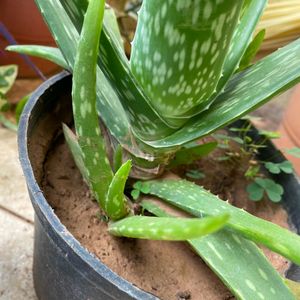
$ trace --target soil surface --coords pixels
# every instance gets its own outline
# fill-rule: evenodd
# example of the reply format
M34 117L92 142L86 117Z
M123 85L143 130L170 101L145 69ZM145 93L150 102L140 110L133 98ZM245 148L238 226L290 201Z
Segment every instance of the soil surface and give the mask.
M142 289L154 294L163 300L182 299L235 299L230 292L198 256L184 243L140 240L113 237L106 232L107 224L101 219L98 206L91 196L76 167L68 149L64 142L62 137L59 137L52 149L48 154L44 166L44 175L42 185L43 192L61 221L80 243L94 254L115 272ZM280 207L267 201L256 203L249 201L245 192L246 181L241 175L242 169L233 164L218 162L210 156L196 163L192 167L205 171L206 177L199 182L221 197L229 199L233 204L246 209L252 213L281 225L287 227L286 214ZM265 253L279 272L283 273L287 266L287 262L278 255L266 250ZM184 175L184 169L178 169L176 173Z

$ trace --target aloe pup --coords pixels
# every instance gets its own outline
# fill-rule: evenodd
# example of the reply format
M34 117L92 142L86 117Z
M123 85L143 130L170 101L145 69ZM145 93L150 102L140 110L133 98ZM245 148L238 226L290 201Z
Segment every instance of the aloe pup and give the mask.
M145 198L142 205L158 217L134 216L131 203L123 193L128 176L143 179L154 178L163 172L165 167L185 162L183 153L207 153L207 145L201 146L192 142L207 135L249 112L300 80L300 39L246 68L249 56L257 46L256 42L250 43L257 23L267 1L259 0L246 1L170 0L144 0L141 9L130 61L126 58L117 32L111 18L105 18L104 1L63 0L36 1L60 49L31 46L10 47L9 49L50 59L73 72L73 110L76 135L64 125L64 133L77 165L99 204L110 220L108 231L113 235L140 238L178 240L187 240L227 286L238 299L294 299L293 295L282 279L253 242L264 245L299 264L300 260L300 239L297 235L231 206L205 190L187 181L154 180L134 184L139 195L152 194L196 217L176 219L161 212L160 208L151 206ZM104 138L98 123L98 114L102 119L110 133L118 143L114 171L107 157ZM242 275L237 275L235 267L239 269Z

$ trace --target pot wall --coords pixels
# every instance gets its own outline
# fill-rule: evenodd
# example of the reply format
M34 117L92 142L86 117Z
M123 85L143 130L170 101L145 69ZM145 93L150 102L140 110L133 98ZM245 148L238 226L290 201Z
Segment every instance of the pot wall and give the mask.
M24 172L30 196L35 212L35 229L34 262L33 270L35 289L39 298L45 300L77 300L87 299L92 300L103 299L107 300L114 299L125 300L129 299L144 300L153 300L158 298L139 289L116 274L85 249L80 244L67 230L61 223L48 203L40 189L39 184L43 178L42 166L50 145L61 132L61 123L71 124L72 120L71 111L71 76L64 72L59 74L42 84L33 94L25 108L21 118L18 137L20 161ZM300 192L299 185L295 177L290 174L279 174L274 177L285 189L283 205L287 210L292 227L299 233L300 229ZM278 162L284 159L279 151L275 149L270 142L267 148L263 149L259 155L261 160L266 160L272 157L274 162ZM287 272L289 278L300 281L299 266L292 265ZM255 128L252 133L253 139L259 138ZM41 142L41 136L48 136Z
M158 298L139 289L116 274L85 249L80 244L67 230L61 223L44 197L39 185L43 178L42 166L49 149L50 145L61 132L61 123L71 124L72 120L71 111L71 76L64 72L43 83L39 89L35 91L25 108L20 121L18 139L20 160L26 180L30 197L35 211L35 233L33 273L35 290L39 299L46 300L81 300L85 299L94 300L125 300L134 299L154 300ZM43 138L41 143L41 135Z

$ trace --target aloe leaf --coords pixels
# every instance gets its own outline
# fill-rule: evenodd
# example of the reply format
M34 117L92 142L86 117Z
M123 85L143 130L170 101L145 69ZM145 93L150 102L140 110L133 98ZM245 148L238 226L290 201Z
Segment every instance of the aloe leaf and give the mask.
M194 161L204 156L206 156L216 148L218 144L217 142L208 142L210 143L200 144L200 145L196 143L195 142L193 146L186 146L186 145L181 149L177 151L174 158L168 166L172 168L176 166L186 164L190 164Z
M114 40L114 44L120 48L120 52L122 52L122 49L124 54L124 46L123 39L120 32L116 15L114 9L106 5L105 10L103 22L104 26L106 27L109 32L110 30L110 35Z
M295 296L295 299L299 300L300 298L300 283L298 282L293 281L288 279L285 279L285 281L288 287L291 289Z
M269 100L274 96L287 89L296 83L300 81L300 39L280 49L243 71L233 76L233 77L226 86L224 93L220 94L216 100L211 106L210 109L193 118L180 129L168 137L158 141L148 142L152 147L161 148L171 147L175 145L180 145L207 135L237 119L260 106Z
M74 120L76 132L78 139L78 143L82 152L82 158L85 166L89 184L98 202L102 208L105 208L105 200L108 189L113 176L109 161L106 154L105 146L105 142L101 134L98 117L96 110L96 65L98 56L99 40L101 32L105 1L91 0L88 7L81 34L74 66L74 70L72 90L72 99Z
M105 203L104 209L107 215L113 220L117 220L124 217L128 214L129 210L127 205L127 201L124 195L124 191L125 185L129 175L131 168L131 161L129 160L121 166L116 173L113 178L109 186Z
M118 144L115 150L113 158L113 169L115 173L122 165L123 153L122 147Z
M7 47L6 50L19 53L33 56L42 58L51 61L56 64L67 70L71 70L70 69L66 61L61 52L58 48L46 46L30 45L13 45Z
M291 293L284 283L282 279L274 269L260 250L255 244L238 235L238 240L228 229L223 229L219 231L201 238L191 239L186 241L192 246L194 250L216 274L238 299L248 300L257 299L294 299ZM171 216L151 201L143 200L141 203L142 207L155 215L159 217Z
M267 3L267 0L251 0L253 1L248 1L238 26L234 34L233 40L230 46L229 53L225 62L223 70L223 76L218 84L218 92L222 89L228 81L228 80L236 70L239 66L241 60L248 47L254 31L262 14Z
M193 238L203 236L221 229L225 225L229 218L229 214L222 214L222 215L200 219L196 218L176 218L162 217L158 218L156 217L134 216L123 219L114 223L110 224L108 230L112 235L143 239L160 240L183 241Z
M237 69L242 58L248 46L260 17L262 14L268 0L253 0L245 2L244 0L244 5L238 25L235 30L229 49L224 61L222 76L219 81L216 89L217 90L217 94L213 96L214 97L208 101L211 103L215 102L216 97L222 90L232 75ZM190 111L187 115L191 116L197 114L201 111L201 106L194 108L191 113Z
M159 6L156 1L145 0L142 5L139 15L137 28L132 48L131 63L132 71L147 94L153 105L165 119L179 117L196 106L200 105L202 110L208 106L211 95L216 92L216 88L222 73L222 69L240 12L242 1L208 1L204 0L190 1L175 0L171 1L165 1ZM183 121L178 118L178 125L182 125Z
M83 159L83 155L82 151L78 142L78 139L71 129L69 129L67 125L63 124L63 131L65 139L74 159L75 163L86 182L88 183L89 179L87 167L86 169Z
M259 50L262 43L264 39L266 30L265 32L264 28L263 30L259 31L252 41L249 45L245 53L240 62L238 71L241 71L246 68L250 66L252 61Z
M106 28L106 24L104 24L101 36L100 49L100 57L98 61L98 67L99 79L101 76L101 81L97 83L99 106L101 106L102 116L107 127L123 146L135 152L133 144L135 139L131 131L131 127L134 127L135 135L150 139L155 139L165 137L173 131L152 107L134 77L131 73L129 64L124 52L111 36L111 31ZM71 67L73 66L75 57L74 50L76 47L88 1L84 0L65 1L59 0L48 1L36 0L37 3L53 35L63 54ZM138 152L133 155L143 155ZM63 22L64 26L60 26Z
M150 190L150 194L157 196L165 200L169 203L196 216L202 217L204 215L214 215L222 213L228 213L232 216L228 222L228 226L232 231L233 235L236 232L257 243L261 244L291 260L297 264L300 264L300 237L286 229L272 223L253 216L245 211L233 206L207 191L203 188L191 182L183 180L156 180L147 182L147 186Z

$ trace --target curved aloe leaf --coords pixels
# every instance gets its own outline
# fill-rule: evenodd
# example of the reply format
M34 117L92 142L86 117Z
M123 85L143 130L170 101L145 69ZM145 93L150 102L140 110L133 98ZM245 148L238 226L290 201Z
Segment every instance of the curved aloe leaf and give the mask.
M222 230L199 239L191 239L187 241L197 253L216 274L238 299L248 300L257 299L295 299L284 283L282 279L255 244L238 235L238 240L231 232L226 229ZM145 200L141 202L142 207L159 217L171 216L151 201Z
M19 53L24 54L30 55L38 57L51 61L56 64L67 70L71 70L70 69L66 61L61 52L58 48L46 46L28 45L14 45L6 47L6 50Z
M157 148L166 148L183 144L207 135L220 128L230 123L251 111L255 109L269 100L274 96L287 89L296 83L300 81L300 39L299 39L275 52L243 71L233 76L227 85L224 93L220 94L216 100L211 106L210 109L193 118L180 129L173 134L164 139L146 143Z
M82 152L82 157L86 170L86 174L88 178L88 182L98 202L102 208L105 208L105 200L108 189L113 176L109 161L106 155L105 142L101 134L98 117L96 110L96 64L98 56L99 41L104 10L105 0L91 0L86 14L77 50L77 54L74 66L74 70L72 90L72 99L74 120L76 132L78 139L78 143Z
M131 169L131 161L129 160L121 166L116 173L113 178L109 186L106 198L105 205L104 209L108 216L113 220L117 220L124 217L128 214L129 210L126 199L124 195L124 191L125 185Z
M104 24L101 36L100 49L100 57L98 61L99 67L97 71L101 80L97 86L99 95L98 97L103 114L101 114L107 127L125 148L130 148L131 153L134 150L132 145L135 139L129 129L133 126L136 135L146 138L155 139L164 137L174 131L158 114L153 108L143 93L136 80L131 73L129 64L123 50L111 35L111 31ZM76 49L78 35L81 30L82 24L88 1L84 0L65 1L59 0L48 1L36 0L37 3L53 35L63 54L71 67L73 66L75 56L74 49ZM141 156L141 153L133 153ZM119 121L114 118L118 116ZM115 113L117 108L118 114ZM60 26L63 22L64 26Z
M223 70L223 76L218 84L217 90L219 91L223 89L228 80L232 75L238 68L243 55L247 49L258 22L262 14L267 3L267 0L253 0L249 2L244 11L238 26L234 34L233 40L230 46L229 52L224 65Z
M242 1L210 1L204 0L190 1L172 0L159 4L155 1L144 0L140 11L136 33L133 44L131 59L131 67L133 72L154 106L165 119L179 117L200 104L201 110L205 110L211 100L211 94L215 94L217 85L222 74L222 70L227 54L231 40L240 12ZM177 126L182 125L186 120L179 120Z
M115 236L122 236L134 238L157 240L162 240L181 241L202 236L216 231L222 228L226 223L229 218L229 214L222 214L222 215L200 219L194 218L174 218L162 217L158 218L156 217L134 216L123 219L109 225L108 231Z
M63 54L68 64L73 68L79 39L79 33L81 30L83 19L83 15L86 11L87 1L85 0L77 4L73 1L63 1L63 4L59 0L47 1L36 0L38 5L47 23L48 23L53 35ZM136 145L135 137L132 132L127 116L119 100L119 97L109 81L104 75L99 66L97 68L97 108L98 112L101 112L101 118L102 118L112 134L116 137L123 147L138 157L144 157L144 153L137 148ZM76 28L62 4L70 6L69 7L69 13L75 20L80 13L79 21ZM101 36L105 35L102 32ZM82 6L84 3L84 9Z
M300 237L286 229L272 223L253 216L245 211L233 206L207 191L203 188L191 182L183 180L156 180L146 182L150 194L157 196L178 207L183 210L200 217L204 215L215 215L221 213L228 213L232 216L228 222L228 228L232 228L233 236L236 232L257 243L262 244L275 252L280 254L294 262L300 265Z

